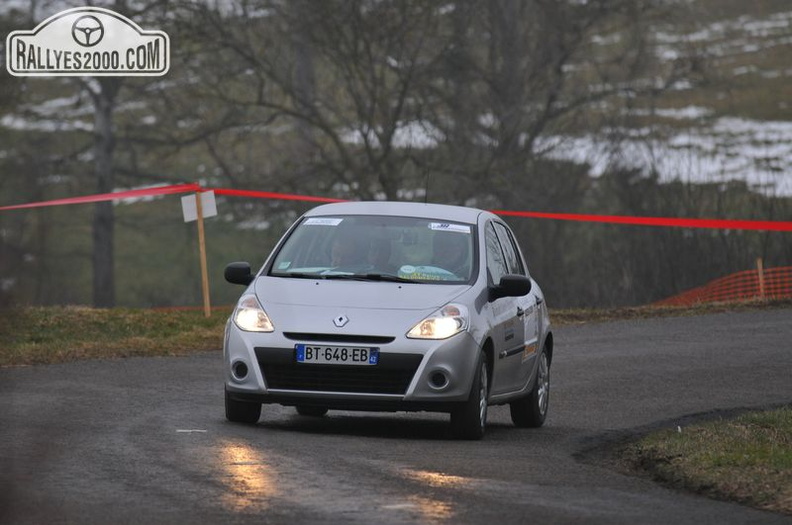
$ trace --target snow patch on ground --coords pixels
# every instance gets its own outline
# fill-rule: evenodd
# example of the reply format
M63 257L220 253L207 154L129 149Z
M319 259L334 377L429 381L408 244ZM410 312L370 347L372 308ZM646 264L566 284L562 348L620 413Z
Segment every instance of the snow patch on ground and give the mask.
M427 121L413 121L409 122L398 122L391 141L393 147L404 149L410 148L415 149L427 149L436 147L438 143L444 140L444 135L439 129ZM374 148L381 148L380 137L383 133L382 128L375 131L371 129L360 128L345 131L341 137L343 141L350 144L361 145L367 144Z
M712 109L692 105L682 108L654 109L655 110L645 109L636 109L630 110L626 113L633 116L656 116L664 118L679 120L694 120L709 117L712 113Z
M722 183L732 180L743 180L757 191L770 195L792 196L792 122L761 121L730 117L713 119L711 110L696 105L682 108L656 109L653 114L670 119L693 121L704 118L710 119L708 125L694 126L686 129L653 127L605 129L599 133L580 136L556 136L540 137L535 144L538 153L553 159L590 165L590 175L598 177L615 168L631 168L647 173L657 173L663 182L678 180L693 183ZM443 139L442 133L429 122L411 122L399 126L393 137L393 147L426 149L437 147ZM365 135L371 147L380 147L378 136L370 131L367 136L359 129L343 134L344 142L363 146ZM642 109L630 110L631 115L651 115L651 111ZM485 114L480 120L487 122L491 117Z
M722 57L765 51L773 48L792 44L792 12L780 12L761 19L746 15L730 20L718 21L691 32L681 33L660 30L654 33L657 56L664 60L674 60L689 53L686 48L692 45L697 47L709 56Z
M14 130L29 131L54 132L63 131L73 131L77 130L90 132L93 131L93 124L79 120L68 121L52 119L38 119L32 120L16 115L7 114L0 118L0 126Z
M631 130L611 129L600 135L573 136L558 136L543 138L538 144L551 158L589 164L591 176L600 176L614 167L622 167L657 173L662 181L682 180L693 183L707 183L743 180L756 190L767 194L792 196L792 122L757 121L730 117L718 118L711 127L701 127L675 132L666 137L647 129Z

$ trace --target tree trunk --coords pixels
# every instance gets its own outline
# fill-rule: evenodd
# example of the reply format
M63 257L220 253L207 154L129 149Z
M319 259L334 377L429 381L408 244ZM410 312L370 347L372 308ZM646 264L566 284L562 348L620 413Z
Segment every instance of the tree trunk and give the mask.
M113 125L113 113L116 97L121 85L121 79L109 77L98 79L98 89L92 93L94 104L95 127L94 131L95 143L94 150L97 185L97 193L107 193L114 190L113 155L115 144L115 133ZM114 211L112 202L100 202L95 205L93 221L93 303L95 307L111 307L115 306L114 269Z
M316 86L314 60L314 53L310 39L310 25L308 21L311 11L312 5L304 1L295 1L290 5L295 14L295 20L292 43L294 55L294 63L293 80L297 109L301 112L308 114L313 113L316 95ZM302 119L297 119L296 123L299 141L297 154L301 164L298 171L303 171L311 164L315 146L314 127Z

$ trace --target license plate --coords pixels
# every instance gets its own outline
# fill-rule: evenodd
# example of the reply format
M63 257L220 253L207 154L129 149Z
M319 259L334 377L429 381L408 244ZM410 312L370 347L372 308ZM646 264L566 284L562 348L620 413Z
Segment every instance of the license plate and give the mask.
M379 349L367 347L353 347L298 344L295 346L297 363L312 363L367 366L372 365L377 365L379 358Z

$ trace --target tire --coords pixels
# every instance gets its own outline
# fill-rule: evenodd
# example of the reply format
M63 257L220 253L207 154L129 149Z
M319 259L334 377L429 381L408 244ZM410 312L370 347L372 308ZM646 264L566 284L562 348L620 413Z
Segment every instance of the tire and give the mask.
M227 421L250 424L256 424L260 418L262 407L261 403L239 401L231 399L227 391L225 393L225 412Z
M313 417L321 417L327 414L328 410L326 407L310 406L297 405L296 408L297 413L302 416Z
M514 401L510 403L510 408L511 418L515 426L522 428L537 428L542 426L546 419L549 407L550 387L550 368L549 361L546 350L543 348L539 357L539 361L535 386L529 395L525 397Z
M488 369L486 357L483 352L480 352L468 400L452 411L450 416L452 433L457 439L478 440L484 436L486 425L489 391Z

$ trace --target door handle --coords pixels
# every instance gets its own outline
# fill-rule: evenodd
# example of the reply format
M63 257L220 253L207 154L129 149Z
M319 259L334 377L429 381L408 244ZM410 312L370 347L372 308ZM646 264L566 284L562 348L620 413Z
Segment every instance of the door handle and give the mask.
M518 306L517 309L517 317L523 317L524 313L525 313L524 309Z

